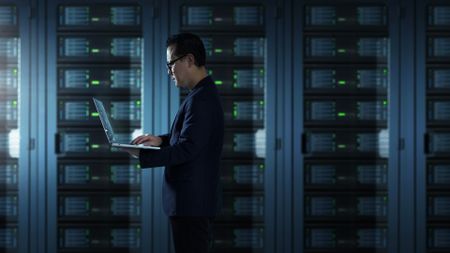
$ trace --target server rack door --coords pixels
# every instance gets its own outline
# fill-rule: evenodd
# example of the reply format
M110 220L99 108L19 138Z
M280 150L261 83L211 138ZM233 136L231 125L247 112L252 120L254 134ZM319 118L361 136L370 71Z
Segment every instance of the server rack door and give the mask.
M296 5L296 10L299 14L294 30L298 28L296 43L303 46L296 51L295 58L300 62L294 65L294 73L297 77L294 90L300 99L296 104L294 120L302 134L298 135L300 144L297 148L294 156L296 168L294 182L297 186L296 198L299 202L294 214L297 227L294 242L296 250L307 253L318 252L322 253L341 252L388 252L389 236L388 213L391 170L396 170L391 165L390 136L392 132L390 99L391 85L389 76L391 71L389 20L387 1L345 1L333 3L326 1L312 1L306 0Z
M114 131L114 142L127 143L142 133L143 121L142 93L143 89L143 58L142 7L139 1L111 1L107 4L101 1L80 2L76 1L59 1L48 6L51 17L49 22L50 32L48 46L50 53L48 64L50 82L49 87L49 133L57 133L49 138L50 148L48 175L49 185L49 218L48 252L141 252L144 243L142 239L142 219L141 172L137 159L130 159L128 154L110 146L100 122L99 117L92 100L93 96L102 101Z
M267 6L260 1L213 2L195 1L182 1L174 14L180 17L179 23L175 26L176 31L195 33L201 37L205 46L207 61L207 70L214 80L220 94L225 116L225 133L221 164L221 186L222 190L221 211L215 220L213 231L213 252L265 252L265 246L266 222L265 183L268 179L266 166L267 162L266 141L267 99L267 57L266 10ZM181 91L178 98L181 103L188 91Z
M429 253L450 251L450 164L449 156L450 148L448 141L450 137L450 115L449 111L450 85L450 6L448 1L424 1L417 5L421 22L418 23L417 35L419 43L417 50L418 59L417 70L417 98L419 106L418 123L418 137L420 145L417 150L418 164L418 183L420 187L418 193L418 213L419 233L417 238L419 250Z
M28 60L27 49L29 25L26 21L23 3L19 1L1 1L0 6L0 189L0 252L24 252L28 250L26 245L28 225L28 164L29 152L23 145L28 139L29 131L28 118L29 92L28 65L24 63Z

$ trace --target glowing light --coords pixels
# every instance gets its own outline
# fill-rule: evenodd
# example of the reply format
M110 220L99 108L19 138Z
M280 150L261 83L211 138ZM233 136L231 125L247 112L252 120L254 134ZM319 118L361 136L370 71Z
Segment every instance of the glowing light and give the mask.
M20 136L19 129L13 129L9 132L8 137L8 142L9 156L13 158L19 158L20 152Z
M266 133L265 129L258 129L255 133L254 137L255 139L255 152L257 157L264 158L266 157Z
M134 139L138 137L139 136L143 135L143 131L140 127L139 129L135 129L132 133L131 135L132 139Z

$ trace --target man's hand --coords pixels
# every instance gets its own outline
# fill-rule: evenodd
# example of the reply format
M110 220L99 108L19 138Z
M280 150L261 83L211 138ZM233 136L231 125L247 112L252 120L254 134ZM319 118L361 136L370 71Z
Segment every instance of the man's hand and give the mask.
M130 143L135 145L154 146L159 146L162 144L162 140L160 137L152 135L146 134L145 134L134 139L134 140ZM128 152L131 156L135 158L139 158L140 149L132 148L121 148L123 151Z
M135 144L137 145L142 144L146 146L159 146L162 144L162 140L160 137L148 134L145 134L134 139L131 143L131 144Z

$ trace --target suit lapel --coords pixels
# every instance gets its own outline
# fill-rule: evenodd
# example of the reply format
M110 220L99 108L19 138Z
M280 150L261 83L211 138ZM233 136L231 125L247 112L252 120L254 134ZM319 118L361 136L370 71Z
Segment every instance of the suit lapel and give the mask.
M178 123L181 114L185 114L183 113L185 105L186 104L188 100L192 99L192 96L200 90L203 88L201 86L200 88L195 90L196 91L189 92L185 99L184 100L181 104L177 113L172 123L172 125L170 131L171 135L175 134L174 133L175 127Z
M184 109L184 106L186 102L187 97L182 103L180 106L178 111L172 123L171 130L170 128L171 135L173 135L175 128L175 127L177 124L179 120L180 115Z

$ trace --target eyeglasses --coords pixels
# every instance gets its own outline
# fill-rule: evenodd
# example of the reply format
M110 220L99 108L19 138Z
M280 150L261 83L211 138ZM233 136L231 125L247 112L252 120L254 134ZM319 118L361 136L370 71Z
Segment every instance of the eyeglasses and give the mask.
M188 55L186 54L183 55L171 61L166 63L166 65L170 73L171 75L172 73L172 66L179 60Z

